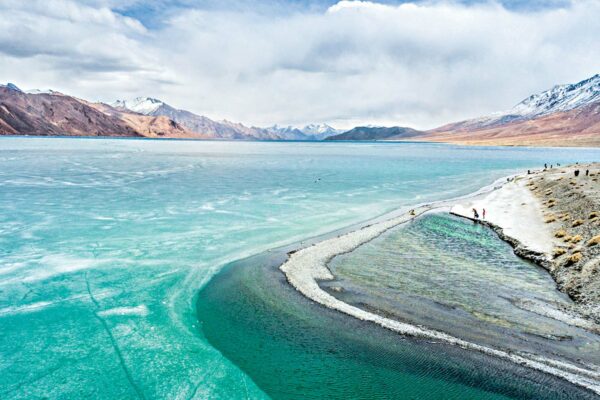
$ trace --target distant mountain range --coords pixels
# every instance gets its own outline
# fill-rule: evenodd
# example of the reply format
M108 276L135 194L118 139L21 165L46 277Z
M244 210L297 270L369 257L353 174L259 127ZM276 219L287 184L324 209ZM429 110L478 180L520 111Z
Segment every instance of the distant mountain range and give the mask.
M14 84L10 83L5 85L0 85L0 135L78 136L132 136L157 138L161 137L170 138L219 139L244 140L321 140L328 136L340 132L327 125L312 124L301 128L272 126L268 128L248 127L242 124L228 121L218 121L184 110L177 109L159 100L147 97L141 97L131 100L120 100L111 104L95 103L63 94L52 90L37 90L24 91Z
M355 128L340 134L328 137L324 140L399 140L403 140L420 137L424 132L405 127L355 127Z
M345 131L337 130L326 124L312 124L300 127L274 125L266 128L252 127L229 121L216 121L204 116L172 107L160 100L148 97L140 97L130 100L119 100L110 105L90 102L50 90L39 90L23 91L13 84L0 85L0 135L126 136L180 138L244 140L371 140L404 141L408 140L485 145L593 146L600 146L600 73L590 78L574 84L559 85L541 93L530 96L507 111L494 113L486 116L453 123L428 131L420 131L405 127L384 127L362 126Z
M242 124L228 121L215 121L206 117L184 110L177 109L159 100L147 97L139 97L131 100L119 100L112 104L113 108L153 116L164 116L169 118L193 132L207 135L214 138L248 140L321 140L330 135L340 133L329 125L308 125L302 128L273 126L268 128L248 127Z

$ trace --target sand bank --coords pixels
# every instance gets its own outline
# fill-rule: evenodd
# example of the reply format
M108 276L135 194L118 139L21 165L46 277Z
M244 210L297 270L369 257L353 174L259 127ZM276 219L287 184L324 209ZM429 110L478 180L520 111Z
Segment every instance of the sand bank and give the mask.
M473 209L477 210L483 220L482 212L486 210L485 221L502 229L505 235L518 241L522 247L549 257L554 246L554 238L552 230L544 221L541 201L535 197L526 185L529 182L520 175L485 197L458 203L452 207L451 213L460 216L473 219Z
M318 281L335 279L326 265L333 257L353 250L362 244L372 240L391 228L407 222L426 212L438 208L447 207L452 203L446 202L420 206L409 212L318 243L290 254L288 259L280 268L286 276L289 283L305 296L322 305L362 320L372 322L403 335L442 341L511 361L564 379L600 394L600 370L595 368L586 368L529 354L522 354L479 345L441 332L379 316L343 302L326 292L318 285ZM516 193L521 201L530 205L530 211L540 216L539 206L523 187L512 182L507 182L488 194L476 196L471 200L462 199L461 208L454 211L466 210L474 202L485 201L486 198L495 199L500 203L511 198L509 193ZM512 226L504 222L505 229L524 240L537 254L544 255L546 250L553 247L529 231L543 226L539 224L527 225L528 229L522 229L515 226L522 223L518 217L510 217L511 207L500 212L494 207L494 220L501 223L501 215L509 216L502 221L512 222ZM500 192L507 186L511 192ZM534 217L526 217L533 221ZM484 204L497 204L490 202Z

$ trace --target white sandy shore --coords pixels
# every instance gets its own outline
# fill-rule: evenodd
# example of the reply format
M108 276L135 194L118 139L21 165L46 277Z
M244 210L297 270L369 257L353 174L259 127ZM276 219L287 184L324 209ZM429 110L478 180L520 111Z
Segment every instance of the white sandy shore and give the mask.
M554 246L554 237L549 225L544 223L541 204L526 186L526 179L516 179L504 185L501 190L495 190L484 197L462 202L452 207L451 213L473 219L473 208L475 208L482 219L482 209L486 210L486 221L498 227L502 228L505 235L517 240L526 248L549 256Z
M556 360L552 360L528 354L521 354L479 345L441 332L397 321L373 314L337 299L320 288L318 284L318 280L330 280L334 278L327 266L330 260L337 255L349 252L389 230L443 204L427 205L414 209L414 215L409 213L367 226L363 228L320 242L291 254L289 258L280 268L286 276L289 283L305 296L322 305L362 320L372 322L400 334L441 341L511 361L564 379L600 394L600 369L586 369ZM501 218L505 210L510 212L510 208L500 209L497 205L510 203L510 192L500 193L505 187L512 191L511 185L516 186L515 191L522 201L531 205L531 211L535 211L535 204L520 191L517 184L504 184L502 188L486 195L482 201L489 197L490 209L494 215L494 220L512 234L519 235L525 240L529 240L528 245L540 250L546 249L547 245L524 229L515 226L523 222L518 218ZM463 207L469 207L470 201L463 200ZM529 225L526 220L524 225L534 229L535 225ZM495 203L490 200L497 199Z

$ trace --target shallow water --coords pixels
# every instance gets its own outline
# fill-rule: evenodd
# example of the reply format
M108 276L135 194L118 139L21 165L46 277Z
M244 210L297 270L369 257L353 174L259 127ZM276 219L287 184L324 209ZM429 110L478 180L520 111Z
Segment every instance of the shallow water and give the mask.
M265 395L249 376L212 346L199 332L194 300L198 291L228 262L358 222L402 206L469 193L505 174L549 163L600 159L598 150L577 150L467 148L431 144L263 143L96 139L4 138L0 138L0 398L191 398L230 398L246 395Z
M338 256L329 265L337 280L322 284L335 296L365 309L413 324L424 325L480 344L513 351L521 351L584 366L586 362L595 365L600 371L600 336L548 316L559 313L573 303L559 291L547 271L514 255L509 245L500 240L492 230L482 225L445 214L429 214L390 231L350 253Z

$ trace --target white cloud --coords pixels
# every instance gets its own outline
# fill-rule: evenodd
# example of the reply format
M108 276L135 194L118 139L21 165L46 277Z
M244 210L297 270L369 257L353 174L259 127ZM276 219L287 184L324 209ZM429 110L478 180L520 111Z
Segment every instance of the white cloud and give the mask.
M151 95L199 113L260 125L276 123L332 122L344 127L364 123L397 124L428 128L446 122L509 107L529 94L557 83L571 82L596 74L600 63L600 3L596 1L575 1L569 7L531 11L510 11L495 3L467 6L454 3L436 2L393 6L364 1L342 1L324 11L260 12L186 9L169 18L159 30L148 30L132 18L123 17L105 7L79 4L64 0L51 2L31 2L27 8L17 1L0 2L0 79L15 81L24 86L53 87L82 96L106 100L131 95Z

